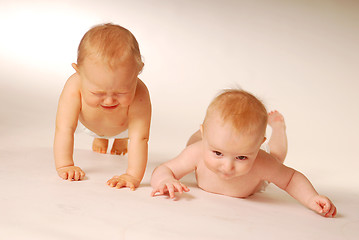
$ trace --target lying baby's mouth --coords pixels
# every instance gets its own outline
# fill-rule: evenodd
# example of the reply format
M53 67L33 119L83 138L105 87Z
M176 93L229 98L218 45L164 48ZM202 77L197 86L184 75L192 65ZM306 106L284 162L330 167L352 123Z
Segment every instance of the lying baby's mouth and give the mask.
M221 172L221 175L225 178L231 178L233 175L233 173L229 173Z

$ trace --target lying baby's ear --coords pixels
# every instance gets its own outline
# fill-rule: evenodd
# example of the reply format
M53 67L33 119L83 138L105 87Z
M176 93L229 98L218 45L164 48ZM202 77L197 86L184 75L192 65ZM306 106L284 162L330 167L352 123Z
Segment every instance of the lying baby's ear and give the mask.
M76 72L79 72L79 68L77 64L75 63L73 63L71 64L73 68L74 68Z

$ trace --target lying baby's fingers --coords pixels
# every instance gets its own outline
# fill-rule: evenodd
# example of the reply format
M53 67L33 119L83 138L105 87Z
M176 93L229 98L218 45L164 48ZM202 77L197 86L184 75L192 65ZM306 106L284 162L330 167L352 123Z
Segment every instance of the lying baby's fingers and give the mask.
M186 192L190 191L190 189L185 185L181 183L180 183L182 187L182 189Z
M179 192L181 195L183 193L183 189L181 184L180 183L177 183L173 184L173 185L175 189L175 191Z
M157 193L161 192L157 189L156 189L152 190L152 191L150 196L153 197L157 194L155 193Z
M174 190L175 192L174 188L175 187L171 184L166 184L167 190L171 199L175 197Z
M325 215L325 217L335 217L336 213L336 207L332 204L330 209Z

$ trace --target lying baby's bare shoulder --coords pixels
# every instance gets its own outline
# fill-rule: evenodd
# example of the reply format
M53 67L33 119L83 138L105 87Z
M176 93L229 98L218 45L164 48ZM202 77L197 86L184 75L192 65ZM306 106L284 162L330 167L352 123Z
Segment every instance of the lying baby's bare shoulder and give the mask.
M278 160L268 153L262 150L260 150L255 161L255 163L252 170L258 177L264 180L268 180L268 177L272 175L279 169L282 164L278 162Z
M186 147L182 153L186 159L187 159L192 162L198 162L198 160L200 160L202 156L202 140L197 142L196 142Z
M200 144L201 143L197 142L195 143L190 145L185 148L178 156L164 164L170 168L173 169L180 169L195 170L197 167L201 157L201 149ZM180 179L183 176L181 175Z

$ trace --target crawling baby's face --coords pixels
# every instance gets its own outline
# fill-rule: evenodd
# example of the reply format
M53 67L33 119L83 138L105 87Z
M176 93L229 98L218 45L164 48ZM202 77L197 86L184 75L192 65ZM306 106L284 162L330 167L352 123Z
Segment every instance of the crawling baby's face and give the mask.
M202 127L204 159L205 164L208 169L215 173L220 177L227 180L247 174L251 170L261 145L263 143L264 139L263 133L255 134L239 133L233 129L232 125L228 123L224 123L219 117L215 116L207 118L206 124Z
M113 70L101 61L93 57L88 57L84 62L79 71L81 78L81 92L84 100L89 106L106 111L113 111L119 108L128 107L132 102L134 98L138 79L137 76L138 72L136 62L130 59L124 62L115 69Z

